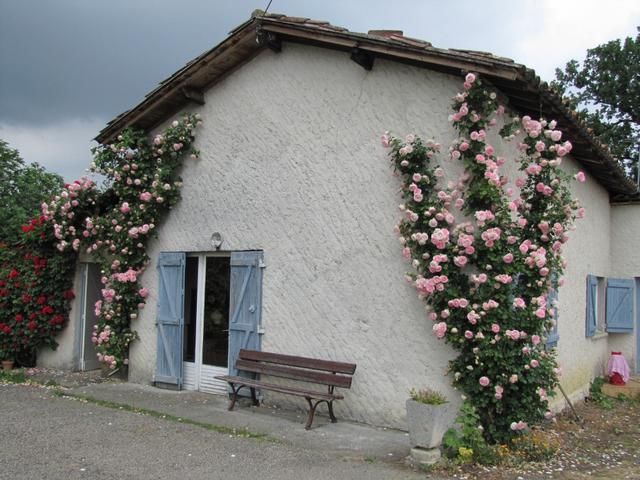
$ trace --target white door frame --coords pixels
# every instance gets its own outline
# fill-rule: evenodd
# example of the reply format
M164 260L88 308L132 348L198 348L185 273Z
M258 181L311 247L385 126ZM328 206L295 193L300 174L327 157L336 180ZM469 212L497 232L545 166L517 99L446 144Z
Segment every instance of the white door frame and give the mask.
M187 368L193 368L195 375L195 385L192 387L196 390L212 393L227 394L227 383L213 379L215 375L228 375L228 367L220 367L202 364L204 323L204 314L206 283L206 259L209 257L230 257L231 252L205 252L203 253L187 253L187 257L198 258L197 298L196 303L195 346L195 362L183 362L188 365ZM188 388L193 386L189 385Z

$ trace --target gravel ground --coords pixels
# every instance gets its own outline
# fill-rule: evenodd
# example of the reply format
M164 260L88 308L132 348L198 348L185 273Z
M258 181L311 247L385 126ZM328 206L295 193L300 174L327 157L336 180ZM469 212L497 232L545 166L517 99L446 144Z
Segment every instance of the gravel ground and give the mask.
M50 389L25 385L0 384L0 479L189 479L193 478L222 479L325 479L329 478L352 479L412 479L425 477L398 464L361 462L297 448L265 440L237 437L150 416L112 409L57 396Z
M435 476L427 478L450 478L472 480L594 480L640 480L640 400L632 401L620 401L611 399L611 409L605 409L593 402L584 402L575 406L583 422L577 422L572 414L567 411L559 415L556 422L546 424L542 430L546 437L557 442L560 448L556 456L548 462L533 462L515 466L502 465L494 467L485 467L478 465L444 468L435 468L431 473Z

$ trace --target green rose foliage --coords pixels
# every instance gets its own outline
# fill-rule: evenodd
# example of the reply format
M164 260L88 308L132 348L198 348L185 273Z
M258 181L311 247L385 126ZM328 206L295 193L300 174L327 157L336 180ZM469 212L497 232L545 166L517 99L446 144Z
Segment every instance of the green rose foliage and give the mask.
M584 213L568 189L569 176L560 169L561 159L571 151L571 143L561 141L562 134L554 122L536 121L528 117L512 119L500 132L503 139L512 139L522 132L524 136L519 145L521 178L517 180L519 194L506 189L507 179L500 174L500 167L507 159L497 157L495 148L487 142L486 133L505 110L497 103L497 96L471 73L465 81L465 90L454 98L452 121L461 136L449 148L450 161L461 161L466 171L461 178L447 184L444 179L444 171L430 162L439 156L440 145L432 140L424 141L412 135L402 139L384 134L382 144L389 147L393 166L403 180L403 219L397 227L405 257L414 266L407 278L430 307L435 333L459 352L451 364L455 386L462 391L478 413L485 438L491 442L504 442L550 415L547 402L557 384L557 367L553 353L544 348L544 339L553 323L553 306L546 301L549 291L556 288L565 266L561 253L573 220Z

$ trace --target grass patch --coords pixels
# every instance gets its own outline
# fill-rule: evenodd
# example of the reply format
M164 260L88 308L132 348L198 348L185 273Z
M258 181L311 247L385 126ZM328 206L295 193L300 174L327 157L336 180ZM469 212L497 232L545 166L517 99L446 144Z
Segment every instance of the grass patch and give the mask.
M15 369L10 371L6 371L0 370L0 382L7 383L13 383L18 384L27 382L27 378L23 369Z
M183 424L191 425L220 433L243 438L249 438L257 440L278 443L278 440L263 433L252 432L246 429L239 429L211 424L181 417L149 409L139 407L135 407L125 404L102 400L89 396L76 394L72 394L65 392L60 389L54 389L53 394L58 397L67 398L89 403L103 407L135 413Z

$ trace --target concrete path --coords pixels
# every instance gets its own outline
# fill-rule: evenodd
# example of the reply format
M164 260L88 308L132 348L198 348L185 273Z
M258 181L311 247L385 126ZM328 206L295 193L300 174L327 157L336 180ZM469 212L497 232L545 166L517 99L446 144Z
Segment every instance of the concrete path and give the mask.
M0 385L0 478L23 479L228 479L364 479L418 479L424 476L402 467L402 462L390 463L362 457L372 450L381 454L384 449L380 446L373 448L368 440L366 427L344 423L323 425L305 434L300 421L288 420L280 413L266 415L253 409L245 409L236 416L240 423L253 424L255 430L274 436L277 430L283 442L240 437L216 432L197 426L56 396L51 391L40 387L20 385ZM214 413L223 407L218 399L191 393L161 392L127 384L117 385L100 384L77 389L76 393L155 410L166 409L168 413L201 418L208 423L216 423L218 417ZM317 450L312 447L322 439L338 441L338 455L325 449ZM269 429L268 417L274 423L288 421L291 428ZM349 431L357 433L352 438L353 447L348 449ZM298 445L299 438L308 439Z
M225 396L205 394L199 392L162 390L151 386L129 383L99 383L71 389L71 393L92 398L160 412L199 422L239 429L245 429L251 432L263 434L287 444L315 451L319 451L361 460L399 461L408 455L410 450L408 434L397 430L371 427L367 425L343 421L339 420L339 404L336 408L338 423L332 424L319 407L320 415L316 415L312 429L308 431L303 428L306 418L306 411L295 412L262 406L258 407L238 404L232 412L227 411L228 401ZM301 398L301 407L307 405Z

